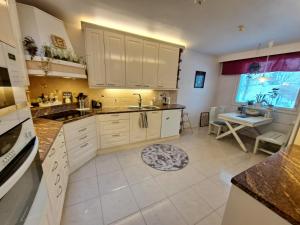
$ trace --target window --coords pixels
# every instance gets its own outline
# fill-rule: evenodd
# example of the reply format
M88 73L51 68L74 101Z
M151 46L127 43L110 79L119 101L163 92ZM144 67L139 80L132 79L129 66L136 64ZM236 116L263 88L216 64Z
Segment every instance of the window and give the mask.
M292 109L297 105L297 101L300 87L300 72L267 72L269 73L257 74L241 74L240 81L236 97L236 102L241 103L245 103L249 101L252 101L264 104L265 105L271 105L275 107L283 108Z

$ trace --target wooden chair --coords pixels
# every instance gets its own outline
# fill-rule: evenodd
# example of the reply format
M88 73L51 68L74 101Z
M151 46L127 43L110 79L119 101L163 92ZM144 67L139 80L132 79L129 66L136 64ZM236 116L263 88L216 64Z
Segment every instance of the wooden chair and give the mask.
M223 113L224 113L225 110L224 107L212 107L210 108L209 119L209 125L208 134L214 133L218 136L220 135L222 131L226 126L225 122L219 119L218 118L218 114Z

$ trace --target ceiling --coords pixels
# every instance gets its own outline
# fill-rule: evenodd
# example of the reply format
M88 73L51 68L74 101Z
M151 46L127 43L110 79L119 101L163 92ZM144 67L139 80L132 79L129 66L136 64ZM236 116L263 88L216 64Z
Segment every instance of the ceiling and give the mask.
M65 21L65 23L77 25L79 29L81 20L126 31L149 36L167 41L183 44L190 48L200 52L216 55L221 55L229 53L257 48L259 43L266 46L271 39L277 44L281 44L300 41L300 18L299 14L300 10L300 0L206 0L202 6L194 4L194 0L18 0L21 2L33 5ZM246 27L244 32L238 32L238 26L242 24Z

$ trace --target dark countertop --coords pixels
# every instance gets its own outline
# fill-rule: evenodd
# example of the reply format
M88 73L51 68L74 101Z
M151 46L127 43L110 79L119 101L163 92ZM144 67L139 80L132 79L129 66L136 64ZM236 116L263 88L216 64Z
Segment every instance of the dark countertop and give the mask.
M39 118L34 118L33 121L36 134L39 140L39 152L41 161L44 161L51 147L59 132L63 125L63 124L64 123L51 120Z
M296 225L300 225L300 146L293 145L290 149L282 150L266 159L266 160L256 165L236 176L232 179L232 183L256 199L270 209L288 221L292 224Z
M149 111L165 110L180 109L184 109L185 107L185 106L177 104L172 104L168 105L164 105L156 106L159 108L153 109L137 109L139 108L134 109L130 109L127 107L105 107L99 110L95 109L93 109L93 113L96 114L105 114L122 113L138 112Z
M156 109L142 109L144 110L136 109L128 109L128 107L120 107L104 108L100 110L93 110L88 113L81 116L76 117L66 121L61 122L49 119L39 118L34 118L33 121L37 137L39 138L39 149L40 157L42 161L46 158L47 154L51 147L53 143L63 124L71 122L89 117L94 115L101 114L124 113L134 112L149 111L165 110L180 109L184 109L185 106L177 104L171 104L169 105L163 105Z

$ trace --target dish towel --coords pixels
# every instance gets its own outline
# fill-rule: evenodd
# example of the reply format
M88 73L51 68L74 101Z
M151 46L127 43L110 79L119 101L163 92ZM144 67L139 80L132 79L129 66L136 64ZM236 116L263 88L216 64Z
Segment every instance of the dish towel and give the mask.
M145 112L141 112L143 113L140 113L139 123L139 127L142 128L148 128L148 126L147 113Z

